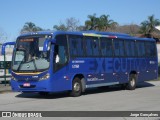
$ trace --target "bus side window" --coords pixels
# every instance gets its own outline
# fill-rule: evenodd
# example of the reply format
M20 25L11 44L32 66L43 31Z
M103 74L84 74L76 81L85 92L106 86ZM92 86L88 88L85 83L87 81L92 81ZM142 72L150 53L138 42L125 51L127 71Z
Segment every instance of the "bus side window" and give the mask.
M67 53L68 49L68 44L67 43L66 36L64 35L58 35L60 36L56 36L56 44L54 48L54 71L56 71L60 69L66 65L68 61L68 51Z
M94 57L98 56L97 57L100 56L99 49L99 39L98 38L94 38L93 37L92 42L93 56L96 56Z
M107 38L103 37L105 38L101 38L100 42L101 48L101 52L103 57L112 57L113 53L112 40L112 39Z
M114 42L114 51L115 49L114 53L115 51L115 56L118 57L124 57L125 55L124 45L124 41L122 40L115 39Z
M92 38L90 37L85 37L85 41L86 49L86 56L90 56L89 57L93 56L92 43Z
M99 47L99 39L96 37L85 37L86 53L86 55L90 57L96 57L100 56Z
M145 50L145 46L144 42L140 41L135 42L137 43L137 47L138 57L145 57L146 55Z
M83 41L83 37L76 35L69 35L69 44L70 48L69 46L70 50L70 55L72 58L77 57L83 57L84 56Z
M127 57L135 57L136 53L135 46L135 41L127 40L125 41L126 49L126 53Z
M155 57L156 55L156 45L155 47L156 43L154 42L146 42L146 51L147 57Z
M65 64L67 61L67 56L66 55L64 46L58 46L58 51L55 57L56 59L56 63L63 64Z

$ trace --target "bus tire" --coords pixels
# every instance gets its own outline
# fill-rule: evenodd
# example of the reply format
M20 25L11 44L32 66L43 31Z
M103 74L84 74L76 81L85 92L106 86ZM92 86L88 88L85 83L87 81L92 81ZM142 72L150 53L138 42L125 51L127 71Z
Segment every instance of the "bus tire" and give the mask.
M137 78L136 74L130 74L128 84L127 82L126 89L131 90L135 90L136 86Z
M77 97L81 95L82 93L82 86L80 78L76 77L75 77L72 83L72 90L70 94L72 97Z

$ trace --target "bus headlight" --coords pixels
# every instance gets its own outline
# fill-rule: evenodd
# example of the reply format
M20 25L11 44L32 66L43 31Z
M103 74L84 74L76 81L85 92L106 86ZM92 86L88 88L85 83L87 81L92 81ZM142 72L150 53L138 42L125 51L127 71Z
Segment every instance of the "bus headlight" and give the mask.
M50 76L50 74L48 72L47 74L40 78L39 80L44 80L49 78Z

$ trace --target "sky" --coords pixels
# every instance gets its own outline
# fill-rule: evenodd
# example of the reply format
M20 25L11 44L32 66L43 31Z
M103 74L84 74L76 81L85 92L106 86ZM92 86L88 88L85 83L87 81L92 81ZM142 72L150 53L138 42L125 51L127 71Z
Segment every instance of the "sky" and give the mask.
M117 22L121 25L130 24L137 24L139 25L142 21L146 20L148 16L154 15L156 19L160 19L160 0L0 0L0 32L4 34L4 36L6 36L7 41L15 41L16 37L20 34L20 31L23 27L26 22L32 22L36 24L36 26L38 26L44 29L53 29L53 26L65 21L68 18L73 17L79 20L81 25L84 25L85 20L87 20L87 16L96 13L97 17L103 14L110 15L110 19L111 19Z

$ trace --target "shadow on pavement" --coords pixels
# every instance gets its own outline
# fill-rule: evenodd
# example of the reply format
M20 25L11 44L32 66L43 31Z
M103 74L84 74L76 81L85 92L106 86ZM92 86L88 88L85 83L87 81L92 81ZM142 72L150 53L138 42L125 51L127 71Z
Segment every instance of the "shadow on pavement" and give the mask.
M50 93L46 95L41 95L37 93L27 92L25 93L21 93L16 96L16 97L23 98L27 98L42 99L56 99L70 97L69 94L69 92L62 92L54 93ZM125 90L124 87L120 86L122 85L118 85L116 86L110 86L95 88L87 89L85 93L82 94L84 95L97 94L101 93L114 92L122 90ZM147 82L141 82L143 83L138 83L136 90L137 89L145 88L147 87L151 87L156 86L152 84Z
M31 92L27 92L25 93L21 93L16 96L16 97L23 98L28 98L41 99L57 99L62 98L69 97L68 93L66 92L51 93L50 93L46 95L39 95L41 94L34 92L36 93Z
M136 88L140 88L151 87L155 86L155 85L148 82L142 82L138 83L138 84Z

